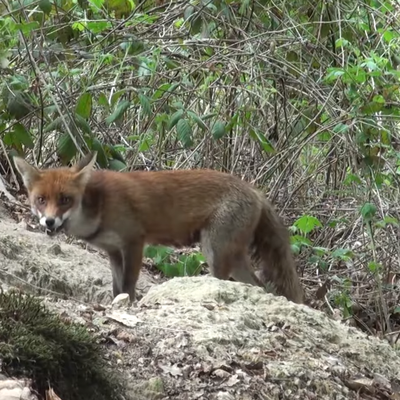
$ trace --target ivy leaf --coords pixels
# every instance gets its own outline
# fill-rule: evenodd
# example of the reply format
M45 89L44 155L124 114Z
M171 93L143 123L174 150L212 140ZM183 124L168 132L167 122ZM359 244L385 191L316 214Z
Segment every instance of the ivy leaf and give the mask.
M66 164L76 155L77 151L76 147L71 137L68 133L64 133L59 136L57 146L57 152L64 164Z
M349 249L347 249L339 248L332 252L332 257L335 258L340 259L344 261L349 261L354 255L354 253Z
M89 123L83 118L78 114L75 114L75 124L84 132L90 135L92 134L91 129ZM74 131L75 127L71 124L71 130Z
M77 102L76 109L76 114L80 115L81 117L85 119L89 119L91 114L92 108L92 96L91 94L86 92L82 94L79 98Z
M179 109L173 114L172 115L168 123L168 128L169 130L173 128L178 122L182 117L184 113L185 112L181 109Z
M194 112L190 110L187 111L188 114L196 123L202 130L206 130L207 128L207 127L203 120Z
M14 133L15 137L15 141L21 144L22 144L28 148L33 149L34 145L34 142L32 136L28 130L27 131L23 124L18 123L14 125L13 135Z
M144 113L145 114L149 116L151 115L151 105L149 100L145 95L141 94L139 94L138 97Z
M122 100L124 101L119 102L116 108L112 114L108 117L107 117L105 121L107 125L110 125L117 120L122 117L122 116L129 107L131 103L127 100Z
M50 1L51 0L40 0L38 6L39 4L39 8L44 12L42 13L49 15L52 9L52 5Z
M369 221L375 216L377 209L375 205L367 202L367 203L364 204L361 209L361 214L363 218L365 221Z
M116 171L119 171L124 170L127 168L126 164L117 159L113 159L109 161L109 169Z
M220 120L216 121L212 128L212 134L215 140L216 139L221 139L226 133L225 127L225 123L222 121L218 121Z
M178 135L178 138L182 143L184 147L190 147L193 145L192 134L192 129L190 124L188 120L186 119L180 119L178 122L176 127Z
M94 138L92 144L92 149L96 151L97 151L97 162L99 163L100 167L105 168L107 167L108 163L107 157L103 146L97 138Z
M317 227L322 227L322 225L320 221L315 217L307 215L304 215L298 219L294 224L302 233L307 234L309 233Z
M113 147L109 147L109 151L111 156L112 157L117 160L122 161L120 162L125 163L125 161L123 157L116 147L117 146L111 146Z

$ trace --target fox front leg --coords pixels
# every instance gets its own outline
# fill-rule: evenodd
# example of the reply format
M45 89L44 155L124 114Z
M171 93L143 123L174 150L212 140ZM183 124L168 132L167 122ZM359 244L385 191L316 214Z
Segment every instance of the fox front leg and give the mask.
M122 286L123 280L123 253L118 249L112 251L108 251L108 255L110 260L112 275L112 280L113 296L114 298L120 294L124 292L122 290L123 284Z
M123 263L122 282L121 289L123 293L128 293L130 297L130 301L133 302L135 299L135 294L136 284L138 280L141 268L142 261L143 255L144 242L140 241L141 242L135 242L127 246L123 251Z

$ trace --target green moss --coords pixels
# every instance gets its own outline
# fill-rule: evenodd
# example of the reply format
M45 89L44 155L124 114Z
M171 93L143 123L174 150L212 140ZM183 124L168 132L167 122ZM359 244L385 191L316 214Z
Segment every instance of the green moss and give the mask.
M47 310L41 302L35 297L14 292L0 292L0 356L3 372L14 377L24 376L31 378L35 384L35 388L42 396L50 385L63 400L76 400L80 399L95 400L110 400L119 399L124 387L108 366L103 356L103 350L97 342L95 337L88 332L85 327L77 324L64 322L59 316Z

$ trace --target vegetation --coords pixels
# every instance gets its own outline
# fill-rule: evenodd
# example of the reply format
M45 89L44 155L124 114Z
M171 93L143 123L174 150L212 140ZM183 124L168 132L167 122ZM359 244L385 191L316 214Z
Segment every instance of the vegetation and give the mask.
M1 70L0 123L3 172L11 174L10 155L17 153L32 158L41 165L67 164L76 156L92 149L99 151L98 166L115 170L207 167L233 172L261 187L275 203L292 231L292 243L309 297L322 299L320 305L329 313L338 307L343 318L352 316L363 330L387 335L390 340L399 318L397 277L399 272L398 217L397 209L400 163L398 124L399 110L399 12L397 2L381 0L310 1L220 0L145 1L123 0L20 0L0 2L0 66ZM188 271L169 261L163 270L176 274L198 271L199 258L194 257ZM149 253L163 261L169 251L149 249Z
M38 299L15 292L4 293L0 292L0 348L2 372L12 376L20 376L32 378L36 389L44 398L45 392L50 387L64 400L89 399L98 400L102 399L106 400L121 399L122 387L116 375L102 358L103 350L94 337L88 333L86 327L77 324L64 321L58 316L48 311Z

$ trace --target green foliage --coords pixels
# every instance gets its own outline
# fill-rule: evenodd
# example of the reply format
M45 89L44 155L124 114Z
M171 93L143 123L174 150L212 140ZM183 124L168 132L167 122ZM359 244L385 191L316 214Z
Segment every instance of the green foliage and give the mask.
M315 217L307 215L304 215L301 217L296 221L295 220L294 226L300 230L300 232L306 235L312 231L317 227L322 227L322 225L320 221Z
M146 246L144 253L145 257L151 258L155 264L156 268L163 272L166 277L177 277L198 275L201 271L204 258L200 253L194 253L189 255L183 254L179 256L175 261L173 255L175 251L171 248L163 246Z
M121 381L109 367L103 356L103 351L93 336L82 325L62 321L60 317L48 311L39 300L31 296L15 292L4 293L0 292L0 352L3 371L11 376L32 378L36 389L43 396L50 385L63 400L92 399L120 399L122 394Z

